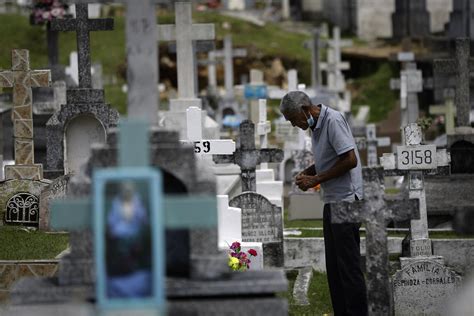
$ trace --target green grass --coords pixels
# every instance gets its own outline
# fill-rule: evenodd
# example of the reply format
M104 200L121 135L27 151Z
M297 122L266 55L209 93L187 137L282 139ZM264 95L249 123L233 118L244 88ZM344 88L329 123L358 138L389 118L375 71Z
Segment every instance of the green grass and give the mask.
M386 118L388 114L395 106L397 102L397 97L395 92L390 90L390 79L397 76L396 75L391 68L388 62L382 64L374 74L366 77L355 79L351 86L357 92L353 93L352 108L353 114L357 113L358 106L363 105L370 105L370 111L369 122L377 122Z
M313 272L313 276L308 293L308 297L310 304L309 306L299 306L294 304L292 292L294 283L297 276L297 271L291 271L286 274L289 281L289 285L288 292L280 294L280 296L288 299L289 305L289 315L300 316L312 316L328 314L332 312L330 297L326 274L314 271Z
M21 260L44 259L53 259L61 252L67 248L69 238L68 234L50 234L39 231L26 231L19 227L7 226L0 226L0 260Z

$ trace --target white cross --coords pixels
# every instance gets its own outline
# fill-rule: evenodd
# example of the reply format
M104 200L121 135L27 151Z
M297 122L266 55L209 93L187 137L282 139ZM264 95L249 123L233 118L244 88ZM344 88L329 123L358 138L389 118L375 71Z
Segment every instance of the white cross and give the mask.
M387 175L403 175L408 174L409 180L409 198L412 199L416 198L420 200L420 220L411 220L410 231L411 238L410 242L411 256L431 256L432 252L431 243L429 239L428 232L426 201L424 182L424 170L438 170L439 167L449 167L450 159L450 154L444 149L437 149L435 145L422 145L423 134L421 128L415 123L411 123L404 127L403 132L404 136L405 146L398 146L396 154L392 153L385 154L380 159L381 164Z
M195 73L193 47L193 40L214 40L215 34L214 24L192 24L192 10L191 3L187 2L177 2L175 5L175 25L157 25L158 40L167 41L176 41L178 72L178 92L179 98L184 99L188 98L191 99L195 98Z
M234 141L230 140L209 140L203 139L202 134L202 119L203 115L202 110L198 107L191 106L186 110L187 140L182 140L183 143L193 142L194 144L195 153L198 154L213 155L211 154L234 154L236 146Z

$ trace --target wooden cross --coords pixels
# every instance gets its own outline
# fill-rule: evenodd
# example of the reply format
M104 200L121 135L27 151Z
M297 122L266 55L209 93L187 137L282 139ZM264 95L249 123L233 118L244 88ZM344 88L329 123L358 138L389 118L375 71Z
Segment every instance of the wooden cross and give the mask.
M245 120L240 125L240 144L233 155L214 155L212 160L216 163L233 163L239 165L241 169L242 192L251 191L256 193L256 166L263 162L280 162L283 160L284 154L281 149L272 149L266 148L260 149L256 149L255 142L255 128L253 123L249 120Z
M79 78L79 88L92 88L91 71L90 44L90 31L99 31L112 30L114 24L113 19L88 19L88 3L76 3L76 18L66 19L55 19L51 21L51 30L56 31L75 31L77 44L78 54Z
M454 102L456 107L457 114L456 119L456 127L470 127L470 109L471 111L470 102L470 75L474 70L474 58L470 57L470 38L458 38L456 41L456 45L455 58L447 59L435 59L434 64L434 70L435 76L443 74L456 75L456 86Z
M426 200L424 184L424 174L449 174L449 168L450 156L445 149L441 149L437 150L435 145L421 145L423 137L421 129L417 124L412 123L404 127L403 132L406 146L398 146L396 154L391 153L383 155L380 160L385 176L393 176L408 175L409 185L409 198L420 199L420 219L411 221L410 230L410 254L412 257L419 256L432 256L432 248L428 233L428 229Z
M157 25L158 40L165 41L176 41L177 50L178 72L178 92L179 98L195 98L195 84L193 46L193 40L214 40L215 36L214 24L192 24L192 10L191 3L187 2L177 2L175 5L175 25Z
M17 178L38 180L42 178L42 166L39 164L34 164L33 116L32 113L32 87L46 87L50 85L51 79L51 75L49 70L31 70L29 63L29 50L12 50L12 69L8 71L0 71L0 87L13 87L13 106L12 117L14 132L15 166L10 166L5 169L5 175L6 179Z
M201 109L197 107L191 106L186 111L187 140L183 140L180 142L190 142L190 141L194 143L194 150L196 154L204 155L223 154L231 154L235 152L235 142L231 140L221 139L203 139L202 132L202 119L203 115Z
M384 198L383 181L383 170L380 168L363 168L364 190L364 200L352 202L340 202L331 204L331 219L332 223L355 223L364 222L366 226L366 260L368 301L369 315L392 315L392 308L391 287L389 273L389 259L387 249L387 237L386 226L391 221L401 221L420 217L419 202L417 199L400 200L388 200Z

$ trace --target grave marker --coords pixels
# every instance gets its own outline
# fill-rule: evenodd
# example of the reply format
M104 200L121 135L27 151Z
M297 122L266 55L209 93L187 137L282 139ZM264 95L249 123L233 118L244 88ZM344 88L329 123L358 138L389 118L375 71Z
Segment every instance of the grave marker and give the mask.
M203 139L202 132L202 123L203 113L201 109L193 106L194 107L190 107L186 110L187 120L187 140L181 140L185 143L192 141L194 145L194 152L197 154L205 154L209 155L222 154L231 154L235 152L235 142L231 140L217 139Z
M451 11L449 21L447 25L447 34L449 38L455 39L461 37L467 37L474 40L474 3L469 0L453 0L453 10Z
M385 175L408 175L409 187L409 198L420 199L420 220L411 220L410 231L410 253L411 257L422 256L432 256L432 249L431 242L428 235L428 229L426 201L424 182L424 173L428 172L431 174L445 172L445 168L449 170L450 155L443 149L437 150L435 145L421 145L423 136L421 129L417 124L412 123L406 126L403 131L405 142L405 146L398 146L396 155L392 154L384 154L380 161L385 171Z
M426 0L395 0L395 11L392 15L392 23L393 37L396 38L412 37L417 38L422 38L430 34L430 14L426 7Z
M321 80L320 57L320 51L322 44L320 39L321 33L319 28L312 29L312 40L304 43L305 48L311 49L311 63L312 67L311 72L311 86L313 90L317 90L321 84Z
M352 202L331 203L331 219L332 223L352 223L365 222L366 228L366 255L368 298L368 303L369 315L392 315L391 293L391 289L389 277L389 261L387 247L387 237L386 226L391 221L402 221L408 219L420 217L419 203L416 199L402 200L386 200L384 197L382 168L363 168L364 190L364 200Z
M92 83L90 69L91 69L90 48L90 40L89 36L91 31L98 31L113 30L113 19L88 19L88 4L82 3L76 5L76 18L72 18L57 20L53 20L51 23L51 30L56 31L76 31L76 38L78 53L79 79L79 88L92 88Z
M377 148L380 147L385 147L390 146L390 138L388 137L376 138L376 124L366 124L366 132L367 154L367 167L374 167L378 165L378 161Z
M9 71L4 71L0 72L0 87L13 87L13 107L12 116L14 135L15 165L5 167L5 179L22 179L41 180L43 176L42 164L34 164L33 118L32 113L32 87L45 87L50 85L51 77L49 70L31 70L29 63L29 50L12 50L12 69Z
M280 149L272 149L266 148L260 149L256 149L255 142L254 124L248 119L241 123L239 130L240 132L239 141L240 139L240 145L232 155L214 155L212 160L216 163L233 163L239 165L241 169L242 192L250 191L255 192L256 190L256 168L258 164L266 162L281 162L283 158L283 151Z
M429 107L429 113L433 115L443 115L445 119L445 124L446 134L451 135L449 134L454 134L455 130L455 123L456 109L454 105L453 98L449 97L447 97L444 105L433 105Z
M177 2L175 5L175 25L157 25L158 40L165 41L176 41L178 66L178 92L179 98L184 99L188 98L195 99L194 65L193 46L193 40L214 40L215 37L214 24L192 24L192 8L190 3L186 2Z
M470 127L470 104L469 93L470 75L474 70L474 58L470 58L470 40L466 38L458 38L456 41L456 45L455 58L447 59L435 59L434 64L434 71L435 75L447 74L456 76L456 85L454 102L456 106L457 115L456 118L456 127Z

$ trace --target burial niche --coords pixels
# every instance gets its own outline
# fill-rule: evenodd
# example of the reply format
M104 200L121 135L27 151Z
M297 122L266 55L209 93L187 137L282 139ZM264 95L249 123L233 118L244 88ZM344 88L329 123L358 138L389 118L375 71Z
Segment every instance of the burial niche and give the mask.
M39 221L39 201L38 197L27 192L19 192L11 197L8 201L6 207L5 222L8 224L21 224L29 226L37 226Z
M464 173L465 174L474 174L474 144L464 140L460 141L456 142L452 145L450 149L451 153L451 173L456 174Z
M91 144L99 142L103 144L106 140L106 132L101 122L91 115L80 115L71 120L65 129L64 146L64 169L66 174L73 173L78 173L82 165L87 162L91 154Z

